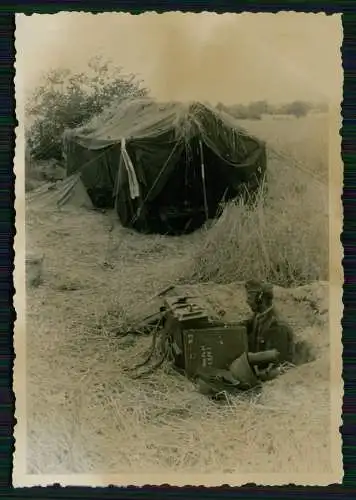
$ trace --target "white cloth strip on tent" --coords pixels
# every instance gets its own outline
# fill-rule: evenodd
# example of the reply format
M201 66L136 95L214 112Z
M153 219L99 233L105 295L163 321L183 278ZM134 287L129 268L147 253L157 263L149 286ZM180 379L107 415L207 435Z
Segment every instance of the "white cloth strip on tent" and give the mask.
M128 153L126 149L126 142L123 137L121 140L121 152L124 164L127 170L129 183L130 194L132 199L138 198L140 195L139 185L135 171L132 162Z

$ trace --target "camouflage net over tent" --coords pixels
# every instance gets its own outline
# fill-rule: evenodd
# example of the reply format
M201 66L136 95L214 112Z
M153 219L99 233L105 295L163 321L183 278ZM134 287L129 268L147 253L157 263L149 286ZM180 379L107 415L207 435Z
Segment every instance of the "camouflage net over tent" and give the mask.
M180 233L195 229L207 219L216 216L220 202L255 190L263 179L266 169L266 152L265 143L253 137L243 130L232 116L207 104L199 103L158 103L148 99L127 100L116 107L111 107L83 127L66 131L63 140L68 176L80 170L82 181L94 204L99 207L116 207L120 219L123 225L146 231L170 233Z

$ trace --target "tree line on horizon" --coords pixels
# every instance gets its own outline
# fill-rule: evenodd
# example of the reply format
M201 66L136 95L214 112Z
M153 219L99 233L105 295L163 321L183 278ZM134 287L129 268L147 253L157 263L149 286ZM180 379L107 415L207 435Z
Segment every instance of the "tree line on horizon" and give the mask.
M258 101L254 101L247 104L224 105L223 103L218 103L217 108L229 113L238 119L260 119L265 115L289 115L298 118L306 116L311 112L318 113L324 113L328 111L328 104L324 102L317 103L313 103L306 101L297 100L286 103L274 105L265 100Z

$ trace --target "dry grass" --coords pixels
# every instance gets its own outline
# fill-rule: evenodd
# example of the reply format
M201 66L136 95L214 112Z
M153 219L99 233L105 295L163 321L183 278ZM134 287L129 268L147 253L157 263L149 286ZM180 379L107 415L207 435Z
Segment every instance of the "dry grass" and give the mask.
M212 280L220 282L229 282L234 279L241 280L248 279L251 275L279 284L290 286L302 284L315 280L327 280L329 255L328 240L328 206L327 119L317 116L304 119L274 120L270 117L263 121L248 122L245 126L264 139L273 147L269 152L268 193L266 197L261 194L254 209L249 211L242 203L232 203L226 206L222 216L207 233L196 258L193 273L197 280Z
M277 381L267 384L261 394L235 398L225 406L217 405L198 394L186 379L161 370L147 378L133 381L125 369L129 365L140 360L151 339L116 338L112 331L157 308L158 301L146 298L182 278L187 282L192 265L203 275L226 279L230 273L236 276L262 274L272 267L271 248L283 251L272 241L278 230L268 225L263 237L269 254L259 268L253 260L259 253L244 256L243 271L233 274L233 260L245 254L229 251L225 259L223 247L237 236L232 232L214 248L219 254L221 268L228 269L220 274L211 244L215 237L223 238L224 221L210 230L185 237L141 236L116 225L110 233L114 216L70 208L60 211L39 209L32 203L27 212L27 242L29 251L38 250L45 254L43 280L40 287L28 290L27 320L28 426L28 460L30 473L86 473L158 471L223 472L301 472L326 473L330 471L329 414L329 353L328 320L324 305L328 289L320 284L292 290L277 289L277 302L282 313L287 316L299 336L312 343L318 356L316 361L293 370ZM288 226L281 212L279 233L284 244L290 247L288 258L297 258L293 265L298 269L307 266L309 275L318 279L318 264L313 267L308 246L302 252L292 248L313 243L314 219L310 218L312 230L306 231L306 221L298 217L300 225L290 227L297 237L296 246L283 234ZM218 307L223 306L230 316L248 314L239 285L198 284L198 289ZM202 244L211 259L205 261L194 259ZM245 242L263 235L259 230L240 239ZM251 253L253 244L245 244ZM294 214L289 204L289 215Z

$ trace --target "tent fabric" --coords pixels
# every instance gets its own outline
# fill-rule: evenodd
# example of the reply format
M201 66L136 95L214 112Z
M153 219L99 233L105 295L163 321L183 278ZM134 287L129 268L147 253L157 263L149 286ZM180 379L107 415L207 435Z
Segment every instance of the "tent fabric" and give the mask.
M75 206L79 208L93 209L93 205L85 187L82 183L80 174L76 174L61 181L58 181L54 184L50 182L44 184L32 192L26 194L26 202L37 207L56 206L60 208L67 205Z
M205 103L159 103L146 98L125 101L108 109L85 125L76 129L66 131L63 137L63 144L68 176L80 171L83 183L95 206L116 206L120 219L124 224L133 225L136 220L145 218L149 226L149 219L158 216L165 206L175 207L180 211L179 205L186 202L198 210L202 197L201 163L204 157L205 186L208 203L213 213L218 198L228 189L231 196L239 191L243 183L256 187L266 168L266 157L265 144L242 129L235 118L225 112Z
M67 130L64 134L64 141L73 140L86 149L95 150L101 149L120 142L123 137L128 141L132 139L145 139L157 137L173 130L175 131L175 140L186 138L198 129L201 135L207 139L211 137L211 144L215 144L219 134L219 127L211 131L212 119L217 122L222 122L232 131L237 131L240 136L247 139L251 136L242 128L233 116L208 104L196 102L190 103L158 103L149 99L142 98L134 100L127 99L120 104L114 114L111 108L103 112L101 116L94 118L86 125L73 130ZM220 135L220 141L225 139ZM239 145L243 147L241 140Z

